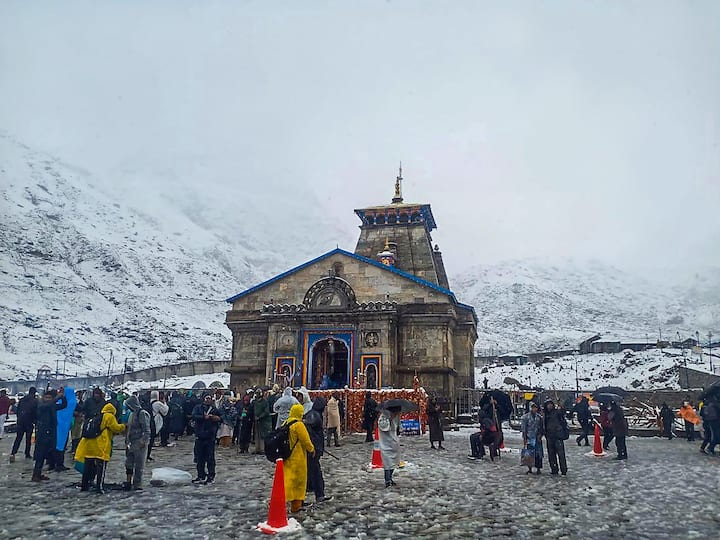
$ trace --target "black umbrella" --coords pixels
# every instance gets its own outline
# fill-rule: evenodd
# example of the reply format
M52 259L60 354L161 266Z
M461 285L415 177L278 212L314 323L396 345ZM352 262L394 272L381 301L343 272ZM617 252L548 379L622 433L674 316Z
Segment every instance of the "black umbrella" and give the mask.
M596 389L594 393L601 394L615 394L623 397L627 397L630 393L624 389L620 387L614 386L605 386Z
M417 411L420 409L417 404L413 402L406 399L397 398L393 399L387 400L379 404L377 408L383 409L387 409L399 407L402 413Z
M592 396L595 401L602 403L608 403L614 401L619 403L623 401L623 396L614 393L600 392L601 393L595 392Z
M702 393L700 396L700 399L703 400L710 398L720 399L720 381L712 384L706 389Z
M484 394L479 403L480 407L483 408L490 403L490 397L494 398L496 402L495 406L499 422L507 420L510 418L513 412L513 405L510 396L500 390L495 389L484 393Z

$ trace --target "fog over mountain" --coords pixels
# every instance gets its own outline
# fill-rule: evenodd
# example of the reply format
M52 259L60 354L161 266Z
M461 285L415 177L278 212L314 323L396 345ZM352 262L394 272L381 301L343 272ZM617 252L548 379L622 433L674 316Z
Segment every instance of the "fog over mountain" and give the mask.
M720 3L711 0L639 2L617 4L578 2L417 2L406 0L335 3L147 0L143 2L9 1L0 3L0 202L1 376L32 375L39 365L65 361L73 373L107 369L107 357L134 358L137 365L187 357L228 357L230 336L222 324L226 296L338 246L353 251L359 223L352 209L390 202L399 161L403 160L405 201L431 204L438 226L432 238L441 248L452 285L460 300L476 305L480 320L478 349L535 349L572 343L588 331L634 337L720 330L718 309L720 224Z

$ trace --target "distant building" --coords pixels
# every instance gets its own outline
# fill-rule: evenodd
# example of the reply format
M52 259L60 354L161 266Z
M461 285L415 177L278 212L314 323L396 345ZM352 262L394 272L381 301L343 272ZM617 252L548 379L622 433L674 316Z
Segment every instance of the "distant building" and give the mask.
M698 345L697 339L692 338L687 338L680 341L672 341L672 347L677 348L684 349L688 349Z
M629 339L621 341L620 346L621 350L625 350L628 349L637 352L649 349L651 346L647 340L643 339ZM651 345L654 347L654 343Z
M504 365L523 365L528 363L528 356L520 353L509 352L498 356L498 361Z
M599 339L592 342L590 348L590 352L595 353L616 353L622 350L620 341L613 339Z
M592 352L592 343L596 341L601 339L600 334L595 334L586 338L579 344L578 349L580 354L587 354Z
M572 355L577 353L579 351L572 349L567 349L563 350L543 351L528 353L526 356L528 357L528 361L534 363L543 361L547 358L559 358Z

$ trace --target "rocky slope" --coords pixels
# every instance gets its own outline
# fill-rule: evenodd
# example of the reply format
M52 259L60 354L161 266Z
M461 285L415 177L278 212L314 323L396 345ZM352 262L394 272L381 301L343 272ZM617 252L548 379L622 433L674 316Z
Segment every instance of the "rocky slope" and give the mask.
M273 185L252 191L241 186L209 189L203 183L175 181L154 185L139 177L116 186L24 146L6 135L0 137L0 211L3 225L0 229L0 378L34 377L41 364L73 374L106 372L112 350L115 370L121 369L127 357L137 367L182 359L226 358L229 354L229 333L223 325L225 298L281 270L335 247L337 228L303 208L316 204L308 193L273 190ZM282 225L267 226L280 215ZM283 253L292 253L296 260L286 260Z

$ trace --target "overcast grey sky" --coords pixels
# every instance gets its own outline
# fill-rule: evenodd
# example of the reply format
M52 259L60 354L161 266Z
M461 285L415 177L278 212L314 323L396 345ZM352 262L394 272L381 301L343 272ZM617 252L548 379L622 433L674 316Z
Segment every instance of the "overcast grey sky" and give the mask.
M215 182L256 182L279 178L312 186L341 224L351 230L358 224L352 208L389 202L399 159L404 163L406 201L432 203L439 229L433 234L453 272L472 264L531 256L593 257L622 266L720 264L720 2L482 1L463 2L377 1L202 2L141 0L104 2L4 1L0 7L0 128L21 140L99 174L127 171L183 175L202 167L209 190Z

